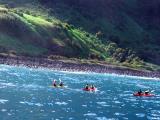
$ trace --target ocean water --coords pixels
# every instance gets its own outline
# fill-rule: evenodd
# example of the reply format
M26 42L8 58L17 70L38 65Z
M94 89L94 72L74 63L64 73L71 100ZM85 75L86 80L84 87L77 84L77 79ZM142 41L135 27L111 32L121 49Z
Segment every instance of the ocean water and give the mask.
M160 120L160 80L156 79L143 78L137 77L124 76L120 76L112 74L99 74L93 73L73 72L55 71L47 69L34 69L22 67L9 66L5 65L0 65L0 120L148 120ZM133 92L141 88L143 90L148 90L146 89L154 90L155 97L134 97ZM64 82L67 87L63 89L57 88L53 88L49 87L52 83L52 79L60 79ZM87 92L82 90L83 86L88 83L94 85L99 89L95 92Z

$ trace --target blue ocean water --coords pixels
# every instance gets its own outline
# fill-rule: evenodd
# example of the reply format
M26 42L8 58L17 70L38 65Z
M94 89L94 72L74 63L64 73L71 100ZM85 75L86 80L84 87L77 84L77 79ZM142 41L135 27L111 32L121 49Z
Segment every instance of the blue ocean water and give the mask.
M22 67L9 66L5 65L0 65L0 120L147 120L145 119L154 120L160 120L160 82L158 79L154 79L134 77L121 76L108 74L84 73L80 72L71 72L55 71L47 69L34 69ZM134 97L133 92L141 88L143 90L148 90L146 89L154 90L155 97ZM57 88L53 88L49 87L52 83L52 79L61 79L68 87L63 89ZM96 85L99 91L93 92L86 92L82 90L83 86L88 83Z

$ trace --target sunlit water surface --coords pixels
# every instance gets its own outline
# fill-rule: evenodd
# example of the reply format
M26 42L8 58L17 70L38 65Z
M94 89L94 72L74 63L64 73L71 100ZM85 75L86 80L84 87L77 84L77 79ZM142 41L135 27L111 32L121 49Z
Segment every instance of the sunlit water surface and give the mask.
M156 79L152 79L133 77L121 76L106 74L87 73L77 72L70 72L54 71L46 69L31 69L23 67L16 67L12 66L0 65L0 119L3 120L124 120L137 120L147 120L145 119L154 120L160 120L160 81ZM155 90L156 97L135 97L132 95L134 91L141 88L144 90L151 89L149 90ZM49 87L51 84L53 79L59 79L60 77L68 87L63 89L57 89ZM86 92L81 89L87 83L96 85L99 91L93 92Z

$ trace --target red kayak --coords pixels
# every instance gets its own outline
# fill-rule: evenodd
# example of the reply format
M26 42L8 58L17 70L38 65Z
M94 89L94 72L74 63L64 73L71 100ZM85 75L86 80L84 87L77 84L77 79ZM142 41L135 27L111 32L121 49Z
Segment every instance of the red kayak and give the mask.
M137 94L139 93L135 93L132 95L137 96L149 97L156 96L153 94L144 94L146 93Z
M87 88L83 88L84 91L96 91L96 88L92 88L94 89L90 88L86 89Z

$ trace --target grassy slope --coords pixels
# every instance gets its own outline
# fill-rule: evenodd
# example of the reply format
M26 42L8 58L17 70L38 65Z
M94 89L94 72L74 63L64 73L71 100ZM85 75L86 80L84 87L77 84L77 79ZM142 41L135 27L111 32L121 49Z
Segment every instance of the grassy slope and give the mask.
M29 26L29 25L26 21L16 14L11 12L8 12L4 13L4 11L1 11L0 14L0 28L1 26L0 33L0 45L2 49L0 50L3 52L8 52L12 51L17 52L17 54L35 55L39 55L47 51L45 48L41 48L35 45L30 43L27 39L30 39L29 37L33 37L34 34L32 33L34 32L33 28ZM23 42L22 40L23 38ZM28 35L28 38L27 37Z
M0 53L9 53L14 51L14 54L18 55L41 56L47 57L53 55L60 55L68 57L74 57L84 59L94 59L103 60L110 63L118 65L123 65L135 68L158 69L158 67L153 65L144 63L141 61L131 52L131 54L127 53L127 57L124 62L120 63L118 59L116 59L117 55L113 56L114 53L118 54L121 57L123 53L118 51L126 51L120 48L113 43L102 43L96 36L89 33L83 30L75 28L73 26L54 18L54 16L47 16L43 10L38 10L43 12L36 13L34 9L30 9L28 12L25 7L21 7L7 10L5 13L3 9L0 12ZM99 23L105 26L107 31L119 36L123 36L123 34L128 34L133 31L126 31L126 33L120 32L115 32L114 27L111 23L107 22L109 24L104 24L102 20ZM128 25L133 20L129 20ZM135 27L139 27L135 22ZM137 36L139 33L137 31ZM126 40L130 37L128 36ZM134 28L130 29L131 30Z
M21 12L14 9L15 10L10 10L6 12L2 11L0 13L0 20L1 30L0 28L1 34L1 47L3 47L9 50L16 50L14 51L18 53L17 54L22 53L24 52L20 52L18 48L24 49L23 51L28 52L31 56L33 52L29 52L27 48L23 47L28 44L38 52L39 50L39 54L37 52L37 55L44 54L42 53L45 52L49 51L52 53L52 48L53 46L53 50L55 46L65 48L69 50L70 49L71 56L75 54L79 54L79 57L88 57L91 50L92 52L93 53L101 55L96 49L98 48L94 48L96 44L100 45L101 44L96 37L91 35L90 37L86 37L87 33L83 31L81 31L65 23L59 21L55 19L51 19L47 20L43 17L42 16L38 16L28 15L31 13L24 13L22 10ZM69 53L65 53L69 56L70 57Z

